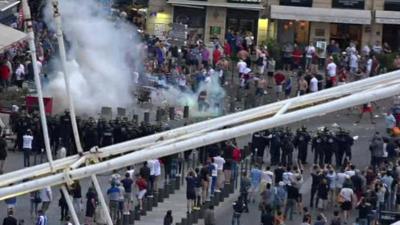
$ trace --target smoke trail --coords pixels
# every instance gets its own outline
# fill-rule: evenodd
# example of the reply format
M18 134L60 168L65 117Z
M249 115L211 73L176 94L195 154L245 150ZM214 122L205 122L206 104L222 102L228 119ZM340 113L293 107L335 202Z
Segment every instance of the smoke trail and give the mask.
M134 27L123 21L116 22L109 20L102 7L93 0L69 0L67 1L60 1L60 9L63 21L63 29L66 39L69 44L68 55L68 68L71 84L71 90L78 113L86 113L93 114L99 111L102 106L119 107L128 107L134 104L134 100L131 93L133 86L133 79L132 72L137 71L142 61L141 43L136 37L136 31ZM62 110L67 107L65 95L65 88L62 74L55 72L50 75L50 83L46 89L49 95L53 96L57 109ZM48 1L48 5L45 13L47 23L50 28L54 28L51 10L51 1ZM56 66L55 71L61 71ZM61 65L56 62L55 65Z

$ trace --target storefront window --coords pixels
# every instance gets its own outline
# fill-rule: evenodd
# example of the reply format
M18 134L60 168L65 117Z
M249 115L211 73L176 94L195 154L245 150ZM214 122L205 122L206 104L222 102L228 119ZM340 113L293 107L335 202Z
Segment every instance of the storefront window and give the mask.
M393 11L400 11L400 0L385 0L384 6L384 10Z
M360 47L362 34L362 25L350 24L331 24L330 27L330 36L331 40L335 40L339 45L341 49L344 49L349 46L350 42L356 43L358 46L356 47Z
M332 8L352 9L364 9L365 5L365 0L332 0Z
M288 43L293 44L295 43L299 45L307 45L309 42L309 27L310 23L307 21L301 21L283 20L279 20L278 23L278 39L281 44L285 44Z
M280 5L291 6L310 7L312 7L313 0L280 0Z

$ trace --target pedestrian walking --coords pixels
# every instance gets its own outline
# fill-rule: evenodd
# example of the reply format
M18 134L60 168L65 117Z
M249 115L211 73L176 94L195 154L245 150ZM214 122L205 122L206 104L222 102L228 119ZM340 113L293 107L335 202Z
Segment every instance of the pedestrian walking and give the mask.
M93 224L95 214L96 210L97 200L97 194L94 188L95 187L89 187L89 188L86 194L86 206L85 219L85 223L89 225Z
M70 198L69 194L68 196L64 196L64 194L60 188L60 198L58 204L60 208L60 221L62 221L66 220L67 215L68 217L69 209L66 201L66 197Z
M48 219L46 215L45 216L45 211L41 210L39 210L38 213L38 217L36 223L36 225L48 225Z
M238 199L238 200L233 203L233 212L232 221L232 225L236 225L234 224L240 225L240 221L241 213L243 212L245 205L242 197L240 195Z
M52 200L53 200L52 191L50 186L49 186L40 190L40 197L42 201L42 203L41 210L44 215L47 211L49 207Z
M190 214L192 211L194 207L194 203L196 199L196 192L195 188L196 180L196 176L193 170L189 170L189 171L185 179L186 179L186 190L187 208L187 214Z

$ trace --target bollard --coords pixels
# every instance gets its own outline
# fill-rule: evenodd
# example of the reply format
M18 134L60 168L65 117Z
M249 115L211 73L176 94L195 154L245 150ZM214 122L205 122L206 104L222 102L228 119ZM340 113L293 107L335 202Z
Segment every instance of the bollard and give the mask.
M175 182L175 189L178 190L180 189L180 181L179 177L175 177L177 178L173 179L173 182Z
M167 184L165 184L164 187L164 196L165 200L167 198L169 198L170 190L169 191L170 186Z
M145 112L144 115L144 123L146 124L150 124L150 112Z
M173 182L169 182L167 185L169 186L168 191L169 189L169 194L174 194L175 192L175 183Z
M212 200L212 205L214 206L218 206L219 203L221 198L221 192L214 192L214 196Z
M139 122L138 115L136 114L134 114L132 120L135 125L138 125L138 120Z
M169 107L169 116L170 120L174 120L175 118L175 108L173 107Z
M135 216L134 211L131 210L129 215L129 219L128 224L130 225L134 225Z
M192 225L193 223L193 218L194 220L193 213L195 211L193 211L189 214L187 214L187 223L188 225Z
M184 225L190 225L188 223L188 219L186 218L182 218L181 224Z
M184 113L183 117L186 119L190 118L189 117L189 106L184 106Z
M122 224L125 225L129 225L129 216L131 215L127 214L124 214L122 218Z
M235 101L233 100L231 100L229 106L229 111L230 113L234 113L235 111Z
M139 205L135 207L134 212L134 220L138 220L139 221L141 216L140 207Z
M145 198L145 210L148 211L152 211L153 201L153 197L148 196L148 197Z
M158 205L158 199L159 193L158 192L154 192L153 195L152 205L153 207L157 207Z
M156 120L157 122L161 122L162 118L163 114L162 116L162 111L160 107L158 107L156 111Z
M199 217L200 211L198 210L194 210L192 213L192 224L197 224Z
M160 188L159 190L158 188L158 202L161 203L162 203L164 198L164 194L165 190Z

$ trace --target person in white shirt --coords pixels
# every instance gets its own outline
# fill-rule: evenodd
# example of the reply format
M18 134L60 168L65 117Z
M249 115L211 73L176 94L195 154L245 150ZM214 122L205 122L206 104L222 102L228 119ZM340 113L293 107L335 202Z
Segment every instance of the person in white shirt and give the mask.
M331 85L334 86L335 86L336 82L337 69L337 65L334 62L332 58L330 58L328 62L329 62L327 66L327 73L331 82Z
M154 176L155 176L153 187L153 191L156 192L157 192L158 188L158 181L161 174L161 165L159 160L158 159L154 159L156 160L153 160Z
M214 158L209 159L212 161L210 161L211 167L211 181L210 190L209 190L212 196L213 195L214 195L215 190L216 192L216 188L218 173L218 165L215 163Z
M358 68L358 62L359 60L357 55L355 54L351 54L350 57L350 61L349 65L350 67L350 71L353 75L354 74L357 72Z
M373 44L372 49L373 53L377 54L381 54L383 50L383 49L379 41L376 41L374 45Z
M343 202L341 204L341 208L343 211L344 219L345 221L349 219L350 212L352 208L352 202L354 198L354 193L352 189L348 187L343 187L340 192L339 195L340 195Z
M367 56L367 58L370 54L370 50L371 52L369 45L365 45L362 50L362 52L363 56Z
M373 61L371 57L369 57L367 61L366 68L366 75L368 78L371 74L372 69L372 65Z
M22 88L22 86L25 74L25 68L23 64L21 63L20 63L17 68L15 72L15 78L17 85L18 88Z
M33 139L32 133L30 129L29 128L24 136L23 134L23 143L24 161L24 167L29 167L30 165L30 156L32 149L32 144L34 137Z
M312 57L313 57L316 51L315 47L314 47L313 43L310 43L310 45L306 47L305 51L306 53L306 66L305 64L306 70L310 66L312 61Z
M241 58L237 64L237 67L239 75L239 79L242 75L243 73L244 75L245 70L247 67L246 61L245 63Z
M318 90L318 79L314 76L316 75L312 75L312 79L310 80L310 84L309 86L310 92L317 92Z
M219 191L223 189L224 183L225 182L223 170L223 166L225 162L225 159L219 155L213 158L214 160L214 162L217 166L217 188Z
M40 190L40 197L42 201L42 204L41 209L45 214L48 209L50 204L53 199L51 187L49 186L48 186L43 189Z

